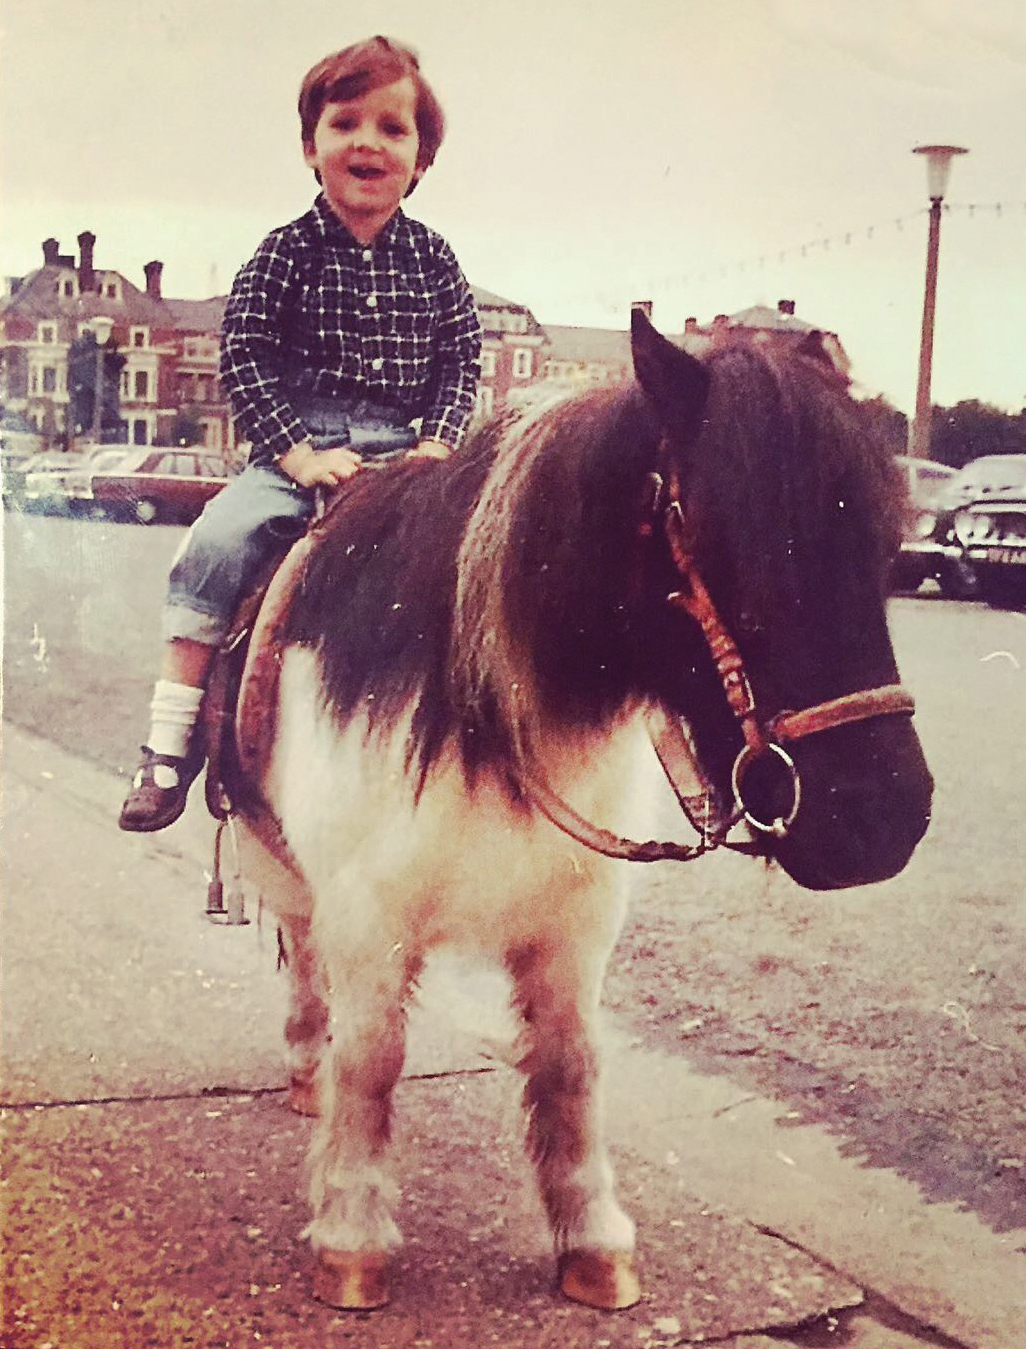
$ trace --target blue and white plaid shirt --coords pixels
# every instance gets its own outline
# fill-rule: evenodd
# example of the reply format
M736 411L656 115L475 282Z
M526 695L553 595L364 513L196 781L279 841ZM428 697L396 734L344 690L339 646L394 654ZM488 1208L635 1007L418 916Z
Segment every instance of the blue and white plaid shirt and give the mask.
M480 366L481 329L469 286L449 245L434 231L398 211L372 243L365 246L348 233L321 193L308 213L271 233L236 277L223 321L220 374L240 432L253 443L252 462L266 462L307 437L308 431L295 408L305 400L366 398L395 408L401 420L421 419L420 436L456 447L473 411Z

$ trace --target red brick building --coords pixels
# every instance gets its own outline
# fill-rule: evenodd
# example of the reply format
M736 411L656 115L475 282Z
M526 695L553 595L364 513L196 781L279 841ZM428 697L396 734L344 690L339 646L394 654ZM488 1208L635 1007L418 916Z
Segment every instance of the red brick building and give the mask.
M121 413L129 442L152 443L168 430L175 415L172 371L179 345L174 317L160 295L160 263L148 263L142 290L119 272L94 267L94 236L86 231L78 237L79 256L61 255L57 239L44 240L42 267L9 283L9 292L0 302L0 399L5 409L23 414L50 445L64 444L68 435L68 353L72 343L100 318L112 322L112 338L126 359L121 378Z
M112 323L112 339L125 359L119 395L123 439L136 444L172 444L187 436L232 459L238 457L234 424L218 381L219 335L227 297L198 300L164 298L160 261L146 264L142 289L118 271L97 268L94 261L95 236L82 232L77 256L61 254L56 238L42 244L42 266L24 277L12 279L0 304L0 406L11 416L23 416L41 435L45 446L74 448L68 422L68 351L73 341L100 319ZM527 306L472 286L483 329L482 374L476 403L479 416L526 403L539 388L564 390L631 377L630 339L626 331L540 324ZM798 340L814 326L795 316L793 301L781 301L775 310L759 305L703 325L689 317L682 333L670 337L697 356L741 330L757 337L792 333ZM845 370L848 361L836 334L825 334L825 344Z

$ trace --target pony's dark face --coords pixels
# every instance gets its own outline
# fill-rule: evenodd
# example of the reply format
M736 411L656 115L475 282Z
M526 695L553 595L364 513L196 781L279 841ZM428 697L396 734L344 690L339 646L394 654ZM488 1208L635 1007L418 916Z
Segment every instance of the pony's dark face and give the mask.
M814 341L804 352L731 347L698 362L664 341L640 315L633 324L636 374L666 432L667 468L679 474L688 546L722 621L741 652L762 723L784 710L800 710L848 694L897 683L898 675L886 619L886 573L900 527L900 500L888 454L874 444L842 380ZM788 745L801 781L800 809L784 837L765 836L767 849L799 884L819 890L882 880L902 870L928 824L933 784L909 716L888 715L834 727ZM680 709L691 721L703 766L722 795L730 797L730 770L742 738L694 620L676 617L688 678L680 687ZM746 777L746 802L761 820L788 814L792 789L789 777L768 759Z

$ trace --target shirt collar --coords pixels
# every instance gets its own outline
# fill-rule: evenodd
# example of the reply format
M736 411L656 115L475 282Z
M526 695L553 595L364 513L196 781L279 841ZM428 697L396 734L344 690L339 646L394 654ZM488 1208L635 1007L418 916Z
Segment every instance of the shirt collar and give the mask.
M312 210L312 214L318 230L325 239L339 246L362 251L369 246L356 239L331 208L324 193L320 192L315 200ZM380 245L392 246L407 238L408 232L408 222L401 208L398 208L369 247L376 248Z

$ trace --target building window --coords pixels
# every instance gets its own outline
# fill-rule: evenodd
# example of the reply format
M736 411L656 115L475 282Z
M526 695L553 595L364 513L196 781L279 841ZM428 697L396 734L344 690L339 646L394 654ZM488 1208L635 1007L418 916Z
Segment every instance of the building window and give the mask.
M132 439L134 444L139 445L146 445L148 442L148 422L144 419L134 419L132 423Z
M196 388L195 399L199 402L206 402L208 399L208 387L207 380L200 378L196 378Z
M133 327L130 331L130 346L137 348L146 348L149 344L149 331L147 327Z
M203 429L203 442L206 447L214 451L221 451L221 426L220 421L212 418L208 419L204 418L200 423Z
M63 282L63 295L66 297L73 297L76 293L76 287L74 279L70 278L66 278Z
M57 372L55 368L51 367L44 367L43 370L42 390L44 394L55 394L57 386Z
M532 354L529 349L517 348L513 354L513 378L530 378L532 373Z
M39 341L45 344L52 344L56 342L56 328L54 324L42 323L39 326Z
M495 375L496 369L496 354L494 350L486 349L481 352L481 373L482 377L491 377Z
M143 400L148 399L149 391L149 372L144 370L138 370L134 372L133 391L133 398Z
M39 370L35 367L30 367L29 392L32 394L39 394Z
M494 390L489 386L482 385L478 387L476 394L476 412L479 416L486 417L491 415L494 407Z
M116 283L107 283L103 290L103 294L108 298L117 299L117 288Z

